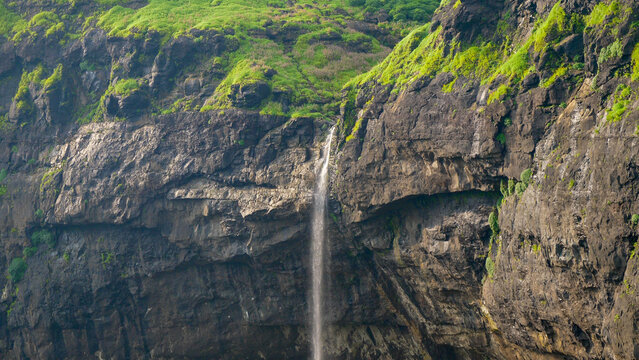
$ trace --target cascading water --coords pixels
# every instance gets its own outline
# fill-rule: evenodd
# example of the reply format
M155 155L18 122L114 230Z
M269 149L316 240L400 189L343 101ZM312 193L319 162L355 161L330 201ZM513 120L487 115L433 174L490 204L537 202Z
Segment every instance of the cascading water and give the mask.
M333 136L334 127L330 132L324 147L321 163L317 176L316 186L314 191L313 198L312 220L311 227L312 231L311 248L311 311L312 315L311 324L311 340L312 360L323 360L323 310L322 293L324 289L324 268L326 228L326 213L328 182L328 168L330 157L330 149Z

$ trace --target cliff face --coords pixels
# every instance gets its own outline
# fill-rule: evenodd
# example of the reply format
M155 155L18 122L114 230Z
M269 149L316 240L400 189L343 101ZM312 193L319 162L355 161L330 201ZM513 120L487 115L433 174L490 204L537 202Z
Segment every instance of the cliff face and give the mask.
M634 1L471 1L443 2L430 24L411 32L380 65L346 85L331 164L329 293L327 297L327 355L337 359L588 359L639 358L637 323L637 189L639 41L639 8ZM266 64L251 64L251 82L225 85L239 67L217 65L221 58L246 46L228 31L198 29L168 39L158 32L118 34L90 22L81 38L65 37L34 23L26 37L0 40L0 171L0 207L1 269L11 277L1 277L0 352L3 358L27 359L146 358L307 358L308 221L316 160L329 125L321 117L284 110L308 106L295 96L298 89L276 88L277 76ZM348 31L360 30L387 45L394 37L374 20L349 22ZM264 37L288 47L305 31L292 27L288 33L266 23ZM43 2L40 8L18 1L13 10L33 14L63 5ZM313 40L335 45L346 38L328 32ZM349 54L368 51L367 41L348 44ZM125 2L130 11L144 8L145 2ZM78 8L88 13L93 5L79 2ZM281 111L264 111L275 102ZM322 109L332 109L325 96Z
M636 173L637 131L638 10L636 2L591 3L571 1L555 3L540 1L492 3L464 1L443 7L431 23L429 36L414 31L377 69L353 82L343 109L343 139L337 156L336 197L342 205L346 221L366 222L412 201L426 201L428 210L416 210L436 224L425 224L399 213L395 241L384 243L390 254L376 254L386 283L386 292L396 294L393 305L407 323L419 330L419 337L433 342L424 347L453 346L458 356L476 358L469 348L494 358L636 358L636 261L634 248L637 236ZM504 195L500 202L472 201L471 191ZM464 199L464 207L451 205L452 193ZM359 246L375 249L367 233ZM509 55L492 58L496 48ZM500 18L480 15L500 13ZM447 200L430 204L431 198Z

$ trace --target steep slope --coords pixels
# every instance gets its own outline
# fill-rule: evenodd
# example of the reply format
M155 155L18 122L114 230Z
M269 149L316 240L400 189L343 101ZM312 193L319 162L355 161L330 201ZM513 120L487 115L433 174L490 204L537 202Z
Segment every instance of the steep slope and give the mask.
M637 203L636 177L639 71L639 8L634 1L511 1L489 2L467 0L443 4L430 24L416 30L399 43L391 55L372 71L353 80L345 91L334 191L345 223L378 223L396 213L388 241L379 246L367 236L355 237L357 248L373 252L373 257L385 270L379 279L393 306L421 338L433 341L424 347L453 346L458 357L479 358L467 350L483 352L482 356L509 359L572 358L636 358L636 277ZM422 201L430 205L417 214L433 213L445 220L429 225L396 211L408 202ZM473 190L500 196L501 201L477 203L466 200L466 208L451 207L451 201L431 202L454 195L470 199ZM447 224L458 233L445 230Z

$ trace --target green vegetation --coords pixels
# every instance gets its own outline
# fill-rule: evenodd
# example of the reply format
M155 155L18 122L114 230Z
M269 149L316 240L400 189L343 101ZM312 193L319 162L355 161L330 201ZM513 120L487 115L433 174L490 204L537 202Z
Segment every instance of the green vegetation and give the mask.
M31 71L23 71L18 88L13 99L16 103L18 109L27 113L33 110L33 105L30 92L30 86L42 87L47 92L53 89L62 79L63 68L62 64L57 65L49 77L45 77L45 68L40 64Z
M532 169L526 169L524 170L523 170L520 176L521 181L525 184L526 188L529 185L532 178Z
M494 101L506 94L510 83L517 83L530 73L536 70L530 62L530 51L541 52L574 30L577 26L571 23L579 20L569 20L565 12L558 1L544 20L538 22L532 35L521 46L511 46L508 35L505 35L505 40L500 47L489 41L481 41L477 44L460 44L456 39L449 43L440 38L441 27L429 32L430 25L425 25L414 30L396 46L392 53L381 63L367 73L359 76L345 86L350 87L361 85L373 80L379 83L393 85L400 88L422 76L431 76L440 72L449 72L457 78L461 76L487 83L495 81L500 75L508 79L508 83L500 85L497 92L493 93L489 101ZM554 77L553 81L562 74L563 69ZM500 32L505 32L505 27L494 36L501 36Z
M485 268L487 272L488 278L491 278L491 280L494 276L495 267L495 263L494 262L490 256L486 257Z
M635 96L635 92L628 86L624 84L619 84L614 93L613 98L613 103L612 108L608 109L607 116L607 120L610 122L616 122L624 118L630 104L632 100Z
M430 16L436 10L439 5L439 0L388 0L384 1L378 0L349 0L349 4L353 6L361 6L368 12L372 13L382 9L386 10L393 19L395 21L403 21L410 20L420 22L426 22L430 20ZM455 7L459 6L457 3Z
M0 172L0 182L7 178L8 174L7 170L5 169L1 169ZM4 196L7 193L8 189L6 185L0 185L0 197Z
M633 214L631 218L631 224L633 228L636 227L639 222L639 214Z
M556 81L559 78L563 76L567 73L568 69L566 67L562 66L555 71L552 76L545 81L542 85L544 87L549 87L553 85Z
M534 51L539 52L545 48L551 40L565 30L567 19L566 14L559 1L553 6L553 7L546 19L537 27L531 38L534 45Z
M614 0L606 4L606 2L601 2L596 5L590 15L586 17L586 25L590 27L595 26L602 24L607 17L613 14L617 14L620 10L620 4L618 0Z
M12 11L7 8L4 0L0 0L0 36L9 37L13 33L18 31L26 25L26 22L18 15L17 15Z
M491 93L487 101L488 106L489 105L493 102L496 101L500 101L507 95L510 90L509 86L505 84L501 84L496 90Z
M101 253L101 261L103 268L106 268L106 265L110 264L112 261L114 257L114 255L112 252L108 252L106 253Z
M138 9L116 6L94 16L95 23L108 31L110 36L127 37L143 37L151 30L161 32L163 41L180 36L195 37L191 29L226 31L228 39L238 44L237 51L229 51L211 63L226 74L213 95L203 106L188 106L188 110L201 110L224 109L235 105L230 98L234 84L241 88L257 81L265 81L274 93L287 95L290 105L285 112L281 105L273 104L281 101L271 94L257 106L263 114L306 116L334 116L337 111L337 94L347 80L368 69L386 55L386 50L375 38L346 27L346 19L361 18L366 13L384 8L389 11L392 20L404 22L429 18L437 5L437 0L354 1L336 0L320 3L309 0L290 2L283 0L230 0L226 1L194 0L187 2L160 0L150 0L146 6ZM263 32L266 26L279 33L295 34L294 47L290 47L290 38L285 45L279 38L255 36L255 32ZM100 120L102 112L98 106L83 111L82 119ZM178 103L178 99L172 99L173 105L166 105L161 114L181 110L188 100ZM396 32L408 27L411 23L382 25ZM310 110L307 104L324 104Z
M506 198L513 194L517 194L517 196L521 196L531 183L533 174L532 169L524 169L520 175L520 182L512 180L514 179L509 179L507 185L502 181L500 188L503 197Z
M16 94L14 96L14 103L15 101L19 110L28 112L32 110L32 102L29 87L32 84L39 84L43 75L44 71L43 65L38 65L35 69L30 72L23 72Z
M16 41L53 37L63 46L67 40L79 38L95 27L103 28L112 37L146 38L154 31L161 33L161 44L179 36L190 37L194 42L205 41L196 30L214 30L226 38L228 49L222 56L208 59L205 53L197 54L169 80L174 86L188 72L207 73L206 64L215 65L215 77L223 78L213 96L205 103L188 95L180 103L176 92L170 91L152 103L155 114L179 111L222 109L239 105L228 99L233 85L243 86L258 79L267 82L272 93L255 108L265 114L334 118L339 110L339 91L349 79L368 70L386 56L389 50L375 38L351 25L348 20L390 15L377 25L395 35L411 30L416 24L428 21L439 4L439 0L334 0L321 2L306 0L292 2L285 0L191 0L187 2L168 0L150 0L142 7L129 7L129 0L97 0L89 8L74 0L54 0L55 6L48 6L40 13L18 14L19 5L0 1L0 34ZM126 95L142 86L140 75L116 60L111 67L111 79L123 78L108 87L105 93L83 94L82 104L73 103L74 117L81 123L104 120L104 94ZM61 81L65 69L60 65L54 69L38 68L25 70L24 78L15 97L19 110L28 115L34 108L29 92L52 89ZM97 66L84 60L80 64L81 71L95 71ZM130 54L135 61L148 62L148 55L135 52ZM268 69L268 74L260 74L255 68Z
M233 68L222 82L217 87L213 96L210 100L210 104L205 104L201 111L205 111L211 109L219 109L231 107L229 96L234 85L241 88L248 85L261 81L266 81L268 72L273 70L260 61L244 60L240 60Z
M139 79L120 79L110 90L106 92L111 92L117 95L127 96L141 87L143 80Z
M639 43L637 43L634 48L632 54L632 73L631 77L633 81L639 81Z
M622 45L619 39L616 39L615 41L605 48L601 50L598 60L600 64L612 59L616 59L620 58L623 54L623 50Z
M0 35L7 37L12 33L24 26L25 22L21 17L17 15L6 7L4 0L0 0Z
M23 277L27 269L27 265L26 261L22 258L14 258L11 262L8 269L9 275L13 283L18 283Z
M31 241L32 245L37 247L38 246L44 243L46 243L49 247L50 248L54 248L56 244L55 238L53 234L49 231L45 229L43 229L33 233L31 237Z
M54 86L62 80L62 76L63 66L62 64L59 64L54 70L52 74L47 78L42 81L42 86L46 91L50 91Z
M489 216L488 220L492 233L493 237L495 237L499 234L500 230L498 222L498 213L494 210Z
M536 254L538 254L540 252L541 248L539 244L533 244L531 247L532 251Z
M32 247L27 247L23 249L23 256L25 259L30 257L37 253L38 247L36 246L30 246Z
M53 168L48 171L44 173L40 183L40 191L43 192L46 188L55 178L55 176L62 172L62 171L64 164L61 165L61 166Z
M21 26L13 37L13 42L19 42L23 40L25 36L35 37L43 33L45 37L49 37L61 32L64 32L65 28L65 24L61 20L57 14L51 11L44 11L35 15L27 22L25 26Z

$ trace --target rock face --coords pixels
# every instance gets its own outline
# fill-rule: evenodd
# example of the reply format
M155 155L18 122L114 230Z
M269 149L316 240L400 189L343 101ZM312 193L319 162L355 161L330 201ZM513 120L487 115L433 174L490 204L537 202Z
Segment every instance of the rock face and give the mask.
M637 231L639 158L637 69L639 5L632 1L616 1L603 16L603 26L570 20L544 35L549 47L529 53L533 69L515 85L503 73L489 81L448 71L421 74L401 88L374 79L358 85L351 109L342 113L339 138L331 152L330 290L327 295L327 356L336 359L628 359L639 357ZM200 112L151 113L152 100L197 51L218 55L236 46L220 33L201 31L162 43L158 34L120 39L96 30L64 47L37 38L17 44L0 39L0 107L9 114L0 120L0 171L0 210L1 268L13 278L0 277L0 356L9 359L198 359L304 359L308 357L307 310L309 220L315 165L329 125L310 117L285 117L235 109ZM446 3L434 17L431 29L441 26L439 39L448 43L475 44L502 26L517 28L515 40L523 43L561 6L571 20L594 13L593 1L467 1ZM76 124L68 118L71 96L107 89L111 75L102 65L114 61L149 82L103 99L105 114L120 120ZM30 85L24 94L27 107L16 94L24 67L37 61L82 71L66 70L57 86ZM264 82L231 89L230 99L237 106L250 108L276 91ZM180 83L183 93L209 95L205 80L189 76ZM20 277L11 266L12 260L25 256L27 269ZM508 96L494 99L499 84L509 84ZM566 69L551 82L559 60L566 62ZM149 56L135 59L130 54L133 49ZM37 243L42 234L52 234L49 242ZM463 47L448 46L446 52L462 51ZM358 124L347 128L350 115Z

